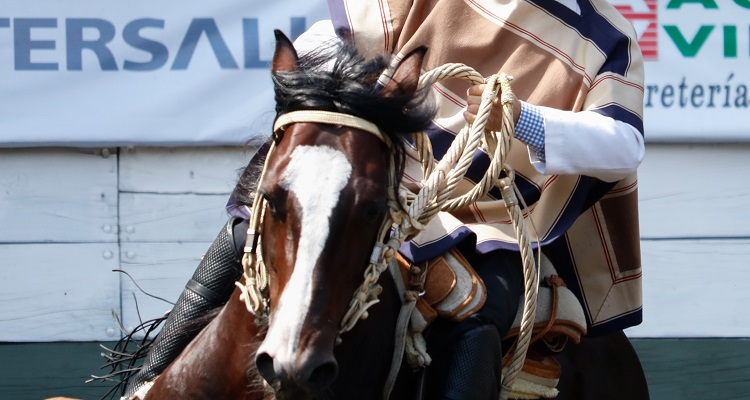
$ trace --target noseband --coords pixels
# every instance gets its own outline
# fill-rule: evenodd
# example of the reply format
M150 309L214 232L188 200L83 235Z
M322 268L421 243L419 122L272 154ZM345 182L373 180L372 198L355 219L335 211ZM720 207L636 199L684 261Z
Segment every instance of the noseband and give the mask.
M337 126L344 126L359 129L370 133L374 135L384 142L390 143L389 139L386 137L376 125L364 119L352 115L335 112L316 110L304 110L302 111L294 111L278 116L274 124L273 133L274 131L274 137L280 140L280 136L286 129L289 125L302 122L327 124Z

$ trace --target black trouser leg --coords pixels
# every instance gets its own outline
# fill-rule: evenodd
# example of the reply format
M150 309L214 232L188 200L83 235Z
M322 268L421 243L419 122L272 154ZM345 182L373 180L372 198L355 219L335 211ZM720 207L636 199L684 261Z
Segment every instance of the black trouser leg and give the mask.
M487 289L487 299L485 305L477 313L458 323L445 320L437 320L428 334L428 351L434 360L428 371L428 399L475 400L496 400L499 395L499 387L502 364L501 339L510 329L516 314L523 289L523 277L521 259L517 252L497 251L480 256L471 250L463 252L467 259L483 280Z
M125 397L131 396L147 382L153 380L169 365L208 322L196 323L196 318L210 310L226 303L234 288L233 284L241 275L241 259L247 227L247 222L233 217L222 230L210 247L170 313L162 329L150 347L148 354L140 371L129 380L125 393Z

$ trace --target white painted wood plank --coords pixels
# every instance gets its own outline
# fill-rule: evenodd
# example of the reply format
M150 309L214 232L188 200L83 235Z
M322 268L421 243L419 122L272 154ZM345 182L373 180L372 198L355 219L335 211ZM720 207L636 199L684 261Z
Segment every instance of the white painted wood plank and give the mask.
M750 265L750 239L735 240L642 241L644 280L644 323L627 331L630 337L750 337L750 314L746 308L750 301L750 292L747 288L748 269Z
M750 179L742 178L750 175L750 144L695 145L663 144L647 144L645 159L639 171L639 203L642 238L657 238L750 237Z
M102 157L101 150L43 149L0 149L0 220L2 224L0 231L0 243L69 242L117 242L117 157L112 155Z
M0 341L26 342L37 341L109 341L119 337L111 312L120 308L119 278L110 271L118 267L118 249L115 243L80 244L36 244L0 245Z
M127 192L180 193L230 193L236 182L240 170L245 167L255 152L255 148L225 147L185 148L158 148L139 147L123 149L120 154L120 190Z
M115 328L110 316L110 310L119 306L119 282L122 281L122 298L123 322L131 328L139 321L133 297L136 293L142 318L153 318L172 307L168 304L145 296L125 277L110 271L117 268L116 256L105 260L105 252L117 252L111 244L40 244L36 245L0 245L0 341L110 340ZM743 307L750 302L750 292L744 289L747 264L750 259L750 240L704 240L700 241L643 241L645 322L627 331L631 337L750 337L750 319ZM176 300L210 243L123 243L122 248L122 268L129 272L146 291L172 301Z
M736 178L750 172L750 163L745 160L750 150L750 144L717 145L713 144L691 145L649 143L645 160L639 171L639 183L641 223L641 235L646 238L695 237L750 237L750 224L737 223L737 221L750 221L750 181ZM237 176L237 170L246 164L253 152L238 148L217 147L190 149L135 148L121 152L121 164L120 189L127 192L172 193L230 193Z
M750 262L750 240L692 240L688 241L643 241L644 269L644 323L637 327L628 329L628 336L635 337L750 337L750 319L743 306L750 303L750 291L744 290L746 270ZM123 256L123 268L132 274L140 286L150 293L175 301L198 265L201 256L211 243L123 243L123 252L131 252L131 256ZM128 326L135 326L139 321L132 294L136 295L142 318L147 319L161 315L172 307L167 303L146 297L125 277L123 277L123 321Z
M175 302L198 266L202 255L207 251L211 243L123 243L122 248L122 269L128 272L135 282L147 293L161 297L171 302ZM133 282L129 277L123 275L120 279L122 283L122 316L123 324L130 329L138 325L141 320L148 320L162 315L173 307L168 303L145 295Z
M644 271L644 324L627 330L630 337L750 337L750 319L742 306L750 303L750 291L744 290L746 270L750 262L750 240L692 240L688 241L643 241ZM123 266L147 292L175 301L198 265L201 255L208 249L210 243L123 243ZM148 319L161 315L172 307L168 304L148 297L135 288L128 278L123 277L123 319L128 327L136 326L139 320L133 298L135 292L142 319Z
M160 194L123 193L120 196L120 213L121 241L126 242L212 242L222 227L229 220L225 207L229 195Z

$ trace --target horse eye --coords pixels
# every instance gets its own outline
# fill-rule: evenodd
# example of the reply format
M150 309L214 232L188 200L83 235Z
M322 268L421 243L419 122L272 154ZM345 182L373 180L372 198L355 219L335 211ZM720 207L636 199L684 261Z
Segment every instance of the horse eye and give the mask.
M370 204L365 211L364 215L368 218L374 218L378 217L382 215L386 212L387 208L386 202L382 201L378 201Z
M266 206L268 210L269 211L270 211L272 216L277 217L278 217L278 210L276 205L275 200L266 193L262 193L262 196L265 201Z

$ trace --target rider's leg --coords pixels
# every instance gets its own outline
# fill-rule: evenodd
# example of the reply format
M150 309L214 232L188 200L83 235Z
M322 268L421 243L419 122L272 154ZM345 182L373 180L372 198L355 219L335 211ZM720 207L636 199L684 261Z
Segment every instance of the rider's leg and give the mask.
M233 284L241 275L241 260L248 222L238 218L232 218L222 230L210 247L170 313L162 329L149 349L149 352L140 371L129 380L125 393L126 398L130 397L142 387L145 383L154 379L171 363L203 327L195 324L195 318L214 308L224 304L229 298L234 288Z
M428 336L428 352L434 358L428 373L428 399L475 400L496 400L499 395L499 386L502 367L501 339L510 329L515 317L523 290L523 276L520 256L517 252L497 251L482 255L476 254L472 250L463 252L469 262L484 281L487 289L487 301L479 312L456 324L442 319L435 322Z

